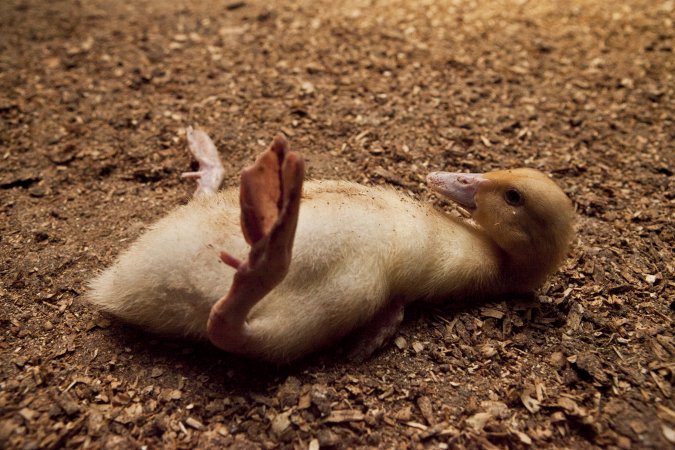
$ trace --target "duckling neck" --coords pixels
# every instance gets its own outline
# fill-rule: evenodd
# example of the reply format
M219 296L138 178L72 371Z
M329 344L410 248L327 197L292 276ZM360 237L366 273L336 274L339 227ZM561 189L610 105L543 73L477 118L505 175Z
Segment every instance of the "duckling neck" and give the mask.
M440 301L450 298L469 298L499 292L501 288L501 280L503 251L479 229L467 223L451 218L439 213L429 228L426 245L422 246L423 256L419 259L425 262L419 266L420 275L416 285L423 287L425 297L431 301Z
M504 287L504 291L511 292L530 292L543 284L547 276L554 270L557 263L554 256L537 249L531 248L508 253L504 250L504 256L501 274L502 283Z
M450 297L472 298L482 296L531 291L541 285L546 277L555 267L555 257L536 249L514 251L510 252L502 248L481 228L446 217L441 217L445 224L441 226L436 225L424 250L428 264L422 269L427 276L420 276L428 299L442 299Z

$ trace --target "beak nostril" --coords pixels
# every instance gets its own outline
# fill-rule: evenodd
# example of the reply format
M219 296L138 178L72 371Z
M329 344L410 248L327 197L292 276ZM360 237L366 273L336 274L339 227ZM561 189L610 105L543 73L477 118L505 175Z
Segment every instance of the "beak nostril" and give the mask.
M479 183L482 181L479 174L466 173L464 174L445 172L433 172L426 178L432 190L468 209L472 210L476 209L475 197Z

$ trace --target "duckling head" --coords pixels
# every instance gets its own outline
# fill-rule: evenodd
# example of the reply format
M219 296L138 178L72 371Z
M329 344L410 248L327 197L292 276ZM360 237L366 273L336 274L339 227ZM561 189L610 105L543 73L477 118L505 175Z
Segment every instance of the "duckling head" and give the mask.
M537 170L523 168L479 174L436 172L429 174L427 181L433 190L457 203L469 211L472 217L491 240L505 252L512 268L526 284L540 285L545 277L556 269L566 255L573 237L574 208L571 201L557 185L545 174Z

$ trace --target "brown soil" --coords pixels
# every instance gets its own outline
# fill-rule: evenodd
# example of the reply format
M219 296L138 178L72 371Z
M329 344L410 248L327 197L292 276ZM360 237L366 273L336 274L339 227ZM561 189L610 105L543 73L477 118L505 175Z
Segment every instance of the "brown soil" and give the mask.
M675 441L673 310L673 203L674 113L673 0L494 1L310 0L267 2L262 0L193 2L164 0L131 2L8 0L0 1L0 297L0 448L210 448L428 447L441 448L571 447L666 448ZM362 365L349 362L339 346L286 368L267 367L225 354L208 345L151 336L101 316L80 301L89 279L156 218L189 199L193 187L178 176L191 165L183 135L188 124L199 124L212 135L224 156L229 186L236 184L237 174L281 129L307 158L310 176L390 185L428 201L424 173L441 169L480 171L526 165L550 172L574 200L579 214L578 239L564 267L531 299L511 299L454 311L411 309L396 341Z

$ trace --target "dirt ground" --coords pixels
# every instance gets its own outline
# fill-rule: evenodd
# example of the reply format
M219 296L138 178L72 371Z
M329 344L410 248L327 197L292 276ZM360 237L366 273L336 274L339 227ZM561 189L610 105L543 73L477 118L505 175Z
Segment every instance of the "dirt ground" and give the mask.
M134 2L7 0L0 2L0 355L0 448L424 448L673 448L675 436L673 311L673 206L674 112L673 1L552 1L386 0L213 1L143 0ZM185 145L185 127L197 123L212 135L224 157L229 186L236 185L238 172L282 130L307 159L309 176L391 185L425 201L435 201L423 183L428 170L480 171L528 165L550 173L574 201L578 212L578 237L566 263L534 296L446 310L411 308L395 342L361 365L349 361L340 345L287 367L272 367L224 354L207 344L151 336L103 316L81 302L88 280L156 219L189 199L194 186L178 178L191 164Z

